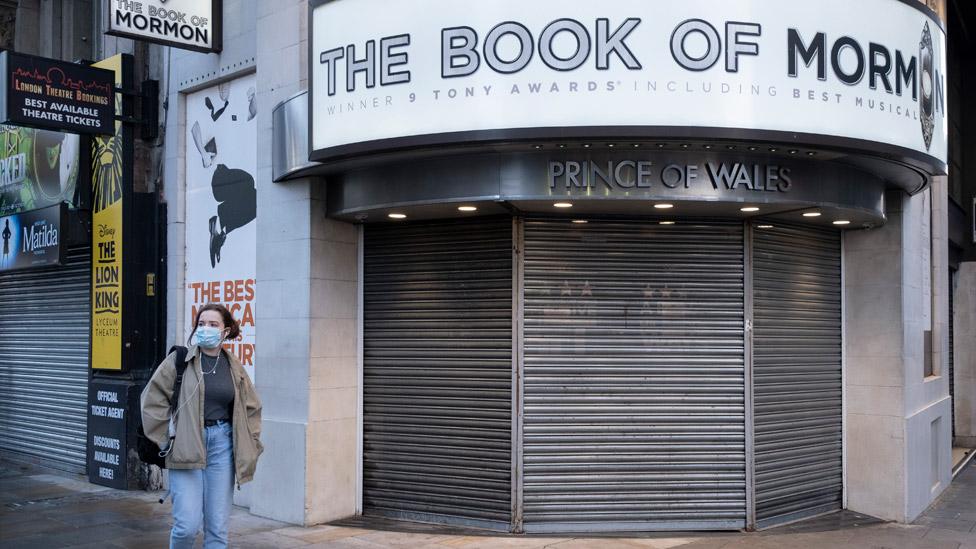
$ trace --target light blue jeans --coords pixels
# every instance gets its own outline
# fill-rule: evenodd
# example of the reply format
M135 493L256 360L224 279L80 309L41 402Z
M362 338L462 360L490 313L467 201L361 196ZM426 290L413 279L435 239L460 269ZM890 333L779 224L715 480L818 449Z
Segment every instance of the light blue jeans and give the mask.
M169 481L173 499L173 525L170 538L170 549L192 549L199 529L204 528L204 549L226 548L228 543L228 526L233 496L234 467L231 423L222 423L205 428L205 440L207 448L207 465L205 469L169 469Z

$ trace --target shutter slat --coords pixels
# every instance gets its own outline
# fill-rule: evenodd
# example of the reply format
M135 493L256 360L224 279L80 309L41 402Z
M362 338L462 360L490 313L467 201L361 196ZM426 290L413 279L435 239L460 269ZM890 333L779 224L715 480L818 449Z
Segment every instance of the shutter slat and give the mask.
M370 514L509 530L511 519L511 449L512 295L511 218L463 223L423 223L365 227L364 280L364 511Z
M644 221L591 221L583 226L563 220L528 219L524 226L524 525L526 532L656 530L682 528L733 529L745 527L744 367L743 310L743 233L741 224L701 223L666 227Z
M90 247L68 249L64 266L0 273L0 450L43 461L45 465L76 473L84 473L86 469L87 404L89 353L91 258Z
M753 366L755 445L755 483L757 524L762 528L839 508L842 503L842 441L840 232L777 222L775 228L755 230L753 234L754 296Z

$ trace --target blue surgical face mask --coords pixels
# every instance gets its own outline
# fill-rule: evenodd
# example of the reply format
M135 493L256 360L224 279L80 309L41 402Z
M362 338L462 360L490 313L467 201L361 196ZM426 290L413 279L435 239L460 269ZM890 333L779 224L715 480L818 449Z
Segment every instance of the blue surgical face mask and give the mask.
M194 337L197 345L203 348L210 349L218 347L222 341L222 337L221 330L215 327L207 326L201 326L196 329Z

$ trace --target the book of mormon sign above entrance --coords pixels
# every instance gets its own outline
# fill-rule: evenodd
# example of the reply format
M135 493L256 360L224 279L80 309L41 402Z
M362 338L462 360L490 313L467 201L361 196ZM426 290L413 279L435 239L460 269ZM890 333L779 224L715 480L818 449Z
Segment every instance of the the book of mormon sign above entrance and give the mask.
M920 3L894 0L819 0L815 2L778 2L747 0L685 0L672 2L560 0L494 0L476 5L448 0L389 2L382 0L312 0L310 19L310 156L314 161L396 148L491 140L673 135L748 138L836 146L909 158L935 173L946 169L945 32Z
M173 47L208 53L222 51L222 0L106 0L107 17L106 34L130 38L136 40L153 42Z

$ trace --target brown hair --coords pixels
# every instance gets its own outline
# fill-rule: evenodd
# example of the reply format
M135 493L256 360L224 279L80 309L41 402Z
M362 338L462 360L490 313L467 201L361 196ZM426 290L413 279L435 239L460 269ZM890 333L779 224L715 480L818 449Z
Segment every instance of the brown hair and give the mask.
M208 303L197 311L192 330L188 339L192 340L198 325L200 317L205 311L216 311L221 315L225 329L229 329L225 340L233 340L240 336L240 328L238 323L233 317L229 310L224 305L213 303Z

